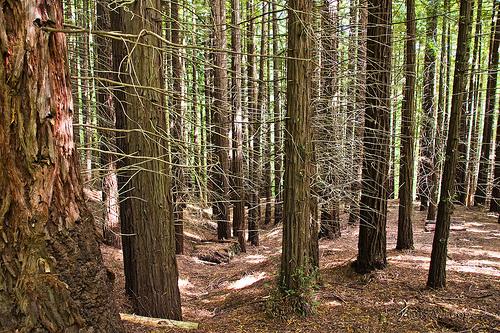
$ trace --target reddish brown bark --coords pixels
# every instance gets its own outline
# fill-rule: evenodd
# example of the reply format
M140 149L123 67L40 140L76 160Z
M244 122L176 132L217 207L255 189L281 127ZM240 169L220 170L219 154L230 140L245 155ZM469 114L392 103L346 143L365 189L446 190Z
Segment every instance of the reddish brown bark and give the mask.
M231 231L229 220L228 202L229 198L229 120L228 84L227 71L227 56L225 52L218 51L213 53L214 73L214 87L212 113L212 117L211 121L213 128L213 132L211 135L211 142L214 147L214 163L211 176L213 196L212 204L213 212L213 218L217 223L217 229L218 239L228 239L231 235ZM214 29L214 48L218 50L222 50L226 48L226 36L225 32L226 26L225 1L221 0L210 0Z
M114 153L116 150L116 141L115 134L113 130L116 125L116 117L114 107L112 86L108 83L113 79L112 70L112 49L111 40L99 35L96 38L97 51L96 66L97 77L105 80L97 80L98 84L96 91L98 103L97 108L99 124L102 129L100 134L101 138L101 151L102 194L104 206L103 219L103 236L106 243L120 249L121 243L119 216L118 187L116 171L116 163ZM111 26L110 11L108 5L108 1L103 0L96 3L97 9L97 28L101 30L110 30Z
M85 204L77 154L73 142L72 116L73 106L68 69L65 34L44 30L48 27L62 29L62 7L60 1L8 1L0 5L0 186L2 192L0 206L0 331L5 332L72 332L76 331L119 332L123 330L109 294L110 283L96 239L93 217Z
M242 99L241 92L242 88L241 69L242 71L241 60L241 30L239 26L241 19L241 15L240 0L231 0L232 13L231 18L232 23L231 40L233 53L231 66L232 72L232 90L233 94L232 98L233 116L233 147L232 170L234 191L233 226L233 236L237 236L240 247L242 252L246 252L245 234L244 233L246 225L245 208L245 193L243 183L244 172L243 169L243 120Z
M155 134L167 131L166 115L163 105L164 96L159 92L164 85L163 73L157 69L162 67L163 60L162 53L156 49L162 47L159 39L143 34L147 29L161 34L161 0L147 2L134 2L126 10L112 11L112 25L114 30L124 29L125 33L141 35L138 41L146 45L133 45L134 52L126 53L121 40L113 40L114 70L118 74L118 79L130 85L125 89L118 89L116 96L120 102L116 102L117 128L127 130L118 140L118 146L127 157L120 160L125 169L121 173L119 179L123 195L120 199L120 216L121 220L126 292L131 299L136 314L162 318L181 319L181 311L177 265L175 255L175 239L173 217L173 203L170 189L172 184L171 171L168 165L162 161L167 153L165 137ZM123 61L125 54L129 62ZM128 50L132 48L131 44L127 44Z
M496 1L494 9L490 39L490 45L486 99L483 136L479 169L478 179L474 202L478 205L484 205L486 201L489 176L491 172L490 158L492 153L493 143L493 125L495 117L496 92L498 73L499 54L500 42L500 4Z
M391 12L392 4L391 0L368 0L368 9L367 52L365 116L365 126L363 142L365 154L362 173L363 187L361 194L360 211L360 231L358 243L358 256L354 266L357 272L364 273L377 269L383 268L387 265L386 246L387 201L389 178L389 162L390 104L390 96L392 40L392 30L391 26L392 16Z
M413 209L413 184L414 162L414 120L416 108L415 97L416 75L416 25L415 0L406 0L407 14L407 18L405 52L405 85L403 93L403 99L401 127L401 144L399 186L400 187L399 196L398 232L396 249L405 249L413 249L413 231L412 227Z
M430 265L427 286L431 288L441 288L446 286L446 269L447 247L449 235L455 184L456 169L458 157L459 131L461 116L461 109L466 93L465 89L466 83L466 72L468 67L469 47L468 41L470 32L469 27L471 23L471 15L470 10L473 0L461 0L460 5L460 15L458 37L457 42L461 47L457 48L451 108L448 136L446 151L446 155L441 186L441 193L438 208L435 233L434 234Z
M314 227L310 225L311 215L311 200L310 185L312 153L311 132L311 125L312 111L311 106L312 64L310 60L312 56L313 10L312 2L308 0L290 0L289 5L288 16L288 54L290 58L287 63L287 111L285 145L285 157L283 235L280 277L279 284L283 295L292 292L299 300L298 307L308 287L304 282L304 277L308 277L311 273L315 250L311 246L315 236L311 237L311 229L317 233Z

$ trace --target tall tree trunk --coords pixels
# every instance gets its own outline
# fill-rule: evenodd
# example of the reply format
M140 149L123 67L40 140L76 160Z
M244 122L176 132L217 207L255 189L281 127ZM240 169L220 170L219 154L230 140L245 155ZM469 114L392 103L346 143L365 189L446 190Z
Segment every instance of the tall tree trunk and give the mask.
M398 224L397 249L413 249L413 233L412 226L413 204L413 185L414 163L414 120L416 105L415 97L416 75L416 25L415 0L407 0L406 3L407 12L405 53L406 51L405 70L406 81L403 93L402 115L401 126L401 146L400 163L399 186L399 209Z
M246 218L245 215L245 190L243 184L244 173L243 170L243 121L242 98L241 94L242 86L242 82L241 75L242 71L241 60L241 30L240 26L241 16L240 0L231 0L231 6L232 10L231 21L232 25L231 36L232 51L233 51L231 67L232 75L232 85L231 89L232 93L233 122L232 120L233 127L232 131L233 135L233 148L232 169L234 192L235 193L233 213L233 235L237 237L242 252L246 252L245 233Z
M269 145L266 140L267 126L267 119L268 107L266 69L268 63L265 56L268 48L267 25L266 23L267 17L266 13L267 9L267 3L262 1L262 5L260 47L258 86L257 104L256 125L259 127L257 140L261 143L257 146L261 149L255 151L257 161L258 175L254 178L257 182L260 189L260 196L264 195L265 209L264 220L264 224L268 224L270 221L270 216L268 221L268 211L270 196L268 196L270 187L269 181L270 177L268 174L268 157L267 150Z
M310 205L310 177L312 152L311 141L311 104L312 66L311 61L312 53L313 2L308 0L290 0L288 4L288 48L287 75L287 110L285 144L284 206L283 235L280 277L279 282L282 294L290 296L290 291L294 291L293 295L298 298L299 310L307 312L307 300L303 299L308 287L305 283L308 277L312 272L310 242L311 238L310 223L311 216Z
M330 0L324 0L321 11L321 53L320 86L319 107L316 113L315 126L319 140L314 149L322 159L322 163L329 164L339 163L341 157L336 151L332 151L332 147L340 144L341 139L340 130L339 94L338 65L339 61L338 38L338 8ZM340 221L338 192L340 175L336 167L327 167L325 172L320 173L322 187L318 190L321 201L320 228L320 237L336 238L340 236Z
M97 108L99 123L100 127L105 129L100 132L101 139L102 189L102 195L104 204L103 225L103 236L106 243L117 248L121 248L121 242L119 218L119 212L118 189L116 163L114 155L116 151L116 140L114 130L116 126L116 118L113 100L113 92L109 82L113 81L112 66L112 51L111 40L97 34L96 39L97 58L96 65L97 76L102 79L97 90L97 99L98 103ZM110 12L107 0L103 0L96 3L97 9L97 29L105 31L111 30L111 25Z
M500 131L497 125L496 140L495 158L494 171L494 177L492 193L492 197L490 203L490 212L495 212L500 213ZM499 221L500 223L500 216ZM500 109L500 103L499 106Z
M92 179L92 129L90 129L92 113L91 108L90 65L90 51L89 34L83 34L82 37L83 40L81 45L79 45L82 51L80 62L81 60L80 66L81 70L80 75L82 76L81 81L82 84L81 89L82 92L81 97L81 109L83 117L84 135L84 140L83 144L85 155L85 175L84 179L88 187ZM90 29L89 2L91 0L82 0L82 11L79 15L84 27Z
M470 115L467 109L467 96L465 96L461 109L462 114L459 132L459 137L458 154L456 176L455 184L456 188L455 202L461 205L465 205L466 201L467 188L466 187L466 175L468 151L469 131ZM471 77L474 74L469 66L467 69L467 75L465 83L465 90L471 91L473 87L467 86L467 78ZM472 22L469 26L468 36L472 36L472 29L473 25ZM474 10L474 6L471 6L470 10L471 10L470 16L472 21Z
M0 110L0 186L2 193L0 200L0 220L2 238L0 248L0 332L75 332L79 331L118 332L124 331L109 294L110 283L96 239L94 221L84 199L77 152L74 145L72 124L73 106L68 69L66 40L63 33L41 29L63 29L63 15L61 1L8 1L0 6Z
M390 118L390 140L389 145L390 149L389 162L389 172L388 195L388 199L395 199L396 197L395 189L396 157L396 141L397 133L396 135L397 120L397 116L396 111L391 105Z
M183 167L185 160L183 157L184 131L183 132L185 114L183 108L183 66L179 48L174 46L171 57L172 69L173 100L172 98L173 110L170 114L171 128L171 132L174 140L171 146L171 159L173 167L173 185L172 189L173 209L173 216L175 227L175 238L176 254L181 254L184 252L183 221L183 211L185 207L185 177ZM170 6L171 29L170 33L171 41L174 45L180 45L182 42L179 18L179 5L177 1L171 1Z
M353 225L359 221L360 213L360 198L362 186L363 147L364 117L364 112L366 92L366 42L367 32L368 10L368 0L360 0L359 17L359 22L357 34L359 41L357 59L357 72L356 76L357 80L356 93L356 111L355 120L356 124L355 133L354 151L355 151L353 163L354 176L355 178L351 186L351 190L353 194L353 202L349 213L348 224Z
M500 4L496 1L492 11L494 11L490 38L490 45L486 99L485 114L484 118L483 135L479 168L478 182L474 201L476 205L485 205L486 201L489 176L491 171L490 161L491 157L493 142L493 125L495 117L496 93L498 71L500 36Z
M391 27L392 17L392 2L388 0L368 0L368 9L367 52L365 119L365 125L363 142L365 155L362 174L363 184L360 206L360 230L358 244L358 256L354 266L357 272L363 273L377 269L383 268L387 265L386 250L387 195L389 164L390 107L391 75L392 31Z
M442 22L441 45L440 57L439 78L436 129L434 137L435 143L434 141L435 152L433 155L433 163L432 180L433 186L431 189L428 211L427 212L427 220L435 220L437 209L436 211L439 192L439 181L441 173L442 153L441 153L444 140L443 130L445 113L446 113L445 102L445 98L447 98L447 87L445 87L446 82L445 82L447 66L445 65L449 62L449 58L447 54L447 42L449 42L447 35L448 18L443 15ZM444 11L449 12L449 0L444 0Z
M258 106L257 101L257 93L255 59L254 32L254 7L253 0L247 0L247 20L248 24L247 29L247 84L248 98L247 103L249 122L249 177L248 210L248 239L252 245L259 246L259 240L260 209L259 202L259 184L260 180L259 173L259 163L258 159L260 150L259 143L260 137L258 129L259 127L259 119L257 110Z
M280 69L281 61L277 56L279 52L279 33L277 12L276 1L272 1L272 14L273 46L272 54L274 55L273 60L273 102L274 124L274 188L275 192L274 215L274 223L277 224L282 221L282 160L283 156L282 151L282 123L281 106L280 77Z
M469 119L467 129L469 134L468 139L468 145L466 151L466 158L464 180L464 185L461 189L464 193L459 193L459 201L469 207L473 198L471 194L474 183L474 175L477 163L476 153L478 142L478 133L477 133L479 117L479 109L476 100L479 94L478 89L481 78L480 68L481 62L480 58L482 47L481 48L482 40L480 37L482 33L482 0L478 0L476 15L476 20L474 36L474 41L472 55L471 69L469 77L469 85L467 101L465 105L466 109L466 113Z
M469 36L471 20L471 12L472 0L461 0L460 5L460 15L458 36L457 43L456 60L450 118L445 162L441 188L441 193L438 208L435 232L433 242L427 286L431 288L441 288L446 286L446 267L447 249L450 227L450 219L453 207L453 198L455 186L455 175L458 157L459 129L461 121L461 108L466 96L465 85L466 87L466 75L468 67L469 49Z
M161 0L152 0L146 2L138 1L131 4L126 10L119 8L112 12L112 27L115 31L123 28L125 33L139 36L125 45L130 52L125 53L125 46L119 41L113 40L114 70L127 87L117 92L115 105L117 118L117 128L126 130L126 134L121 135L118 141L119 146L127 157L122 162L127 169L118 178L125 197L120 198L120 211L126 290L127 295L131 298L135 313L142 315L164 318L181 319L180 295L178 285L178 273L175 255L175 235L173 219L173 205L171 193L171 171L168 165L161 160L167 153L165 137L158 134L166 132L167 126L164 105L164 96L158 92L164 87L162 54L156 49L163 47L158 39L143 33L148 30L161 35Z
M227 70L227 53L223 51L214 51L214 98L212 112L212 124L213 126L212 141L216 154L212 168L213 196L212 200L213 218L217 223L217 231L218 239L227 239L231 237L231 232L229 220L228 199L229 201L229 182L228 178L229 172L229 121L228 85ZM214 48L217 50L224 50L226 47L226 23L225 0L211 0L211 4L214 30Z
M202 201L206 207L208 201L209 193L212 189L212 184L209 180L209 173L208 168L213 163L212 160L213 153L209 149L209 144L212 140L211 138L212 134L211 117L212 114L214 89L213 84L213 53L208 49L213 48L213 32L205 43L205 47L207 48L204 53L204 58L205 62L204 67L204 94L205 102L200 121L202 129L202 136L201 140L202 144L204 173L203 178Z
M422 127L420 139L421 158L420 159L418 176L420 204L420 210L426 210L429 206L429 202L431 199L431 194L434 186L433 181L434 161L433 157L435 153L434 142L435 130L435 83L437 39L437 4L435 0L431 0L429 6L426 33L426 43L424 59L424 82L422 104L423 113L422 118Z

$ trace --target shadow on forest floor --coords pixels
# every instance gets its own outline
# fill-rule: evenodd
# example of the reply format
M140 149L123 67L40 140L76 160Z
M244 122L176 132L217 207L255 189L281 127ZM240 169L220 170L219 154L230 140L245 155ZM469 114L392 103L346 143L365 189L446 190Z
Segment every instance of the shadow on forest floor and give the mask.
M364 275L357 275L350 269L350 263L356 257L358 228L343 224L342 237L336 240L320 240L320 272L322 284L316 294L316 314L310 317L295 316L285 320L269 318L264 312L265 303L275 283L281 249L281 229L277 228L265 230L261 235L261 247L247 246L247 253L237 255L227 263L215 265L201 261L195 256L198 239L214 238L215 230L210 223L201 216L195 217L189 213L186 228L189 235L185 255L178 256L180 276L179 283L182 295L184 320L200 322L200 329L195 332L440 332L500 332L500 225L495 217L476 209L457 208L452 219L463 222L466 231L451 231L449 244L447 290L433 291L425 289L433 233L424 231L425 214L416 210L414 220L415 251L395 251L397 228L397 203L391 200L389 207L387 244L389 265L387 269ZM116 299L122 312L129 311L123 291L123 281L121 251L103 246L103 253L107 267L116 274L115 289ZM128 326L129 332L151 332L144 327ZM180 332L184 330L162 329L161 332Z

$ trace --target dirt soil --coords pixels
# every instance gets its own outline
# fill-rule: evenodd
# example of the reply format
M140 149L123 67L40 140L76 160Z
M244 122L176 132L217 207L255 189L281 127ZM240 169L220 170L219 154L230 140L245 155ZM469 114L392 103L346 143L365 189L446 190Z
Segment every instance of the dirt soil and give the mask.
M178 261L184 320L198 322L201 327L194 332L438 332L500 332L500 227L495 216L476 209L457 208L453 217L454 221L465 227L466 231L452 231L449 242L447 268L447 290L434 291L425 288L430 256L433 233L424 231L425 214L416 210L414 220L415 251L395 251L397 228L397 202L390 202L389 207L387 244L389 265L386 269L365 275L357 275L349 266L356 256L358 227L349 227L344 223L340 240L320 240L320 270L321 284L315 294L315 314L308 317L292 316L285 319L269 317L264 310L274 287L280 258L281 246L281 227L271 227L261 233L261 247L247 246L247 253L235 255L229 262L216 265L199 260L196 254L199 240L214 238L215 229L202 213L197 216L190 214L186 229L188 233L185 255L178 256ZM107 266L115 275L115 298L122 312L131 312L123 291L124 284L121 251L103 245L102 250ZM151 330L145 327L127 324L128 332L184 332L179 329Z

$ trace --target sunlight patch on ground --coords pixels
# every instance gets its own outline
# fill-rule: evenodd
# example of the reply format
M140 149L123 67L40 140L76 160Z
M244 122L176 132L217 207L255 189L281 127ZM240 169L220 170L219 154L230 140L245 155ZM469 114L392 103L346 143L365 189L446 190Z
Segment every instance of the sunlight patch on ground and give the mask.
M397 255L399 256L389 257L388 256L388 260L394 264L398 265L399 266L415 268L420 269L428 269L430 262L430 257L417 256L407 255Z
M254 255L250 255L245 258L245 262L253 264L257 264L265 261L266 257L262 255L258 254Z
M490 231L488 230L479 229L475 228L467 228L467 232L478 233L490 233Z
M500 268L500 263L499 261L485 260L468 260L463 263L469 266L491 266Z
M466 222L465 225L468 226L483 227L484 225L484 223L474 222Z
M500 259L500 251L479 250L460 248L452 248L447 252L450 254L462 254L476 256L482 256L491 258Z
M500 277L500 271L497 269L493 267L483 267L458 265L454 265L448 268L451 270L459 272L472 273L494 276Z
M179 288L182 290L180 291L185 290L194 287L194 285L188 280L190 279L185 279L179 278L178 281Z
M493 260L477 260L472 260L461 261L449 260L447 262L447 269L452 271L481 274L493 276L500 276L500 262ZM428 269L430 260L428 257L407 255L400 255L387 258L395 264L400 266L424 269ZM483 252L491 252L495 253L495 251L476 251L483 255L487 255ZM473 252L473 250L469 250L469 252Z
M324 305L328 306L333 307L341 306L342 304L341 302L335 301L329 301L324 304Z
M195 234L185 231L184 232L184 236L190 238L191 238L197 241L201 241L201 237Z
M430 262L430 258L428 257L421 256L405 255L398 255L396 256L387 258L391 260L401 261L426 262Z
M281 237L281 228L277 228L267 234L265 237L268 238L276 238Z
M240 279L236 281L235 281L228 286L228 289L241 289L249 286L255 283L260 280L264 279L266 277L266 273L264 272L259 272L261 273L256 273L248 275L246 275Z

